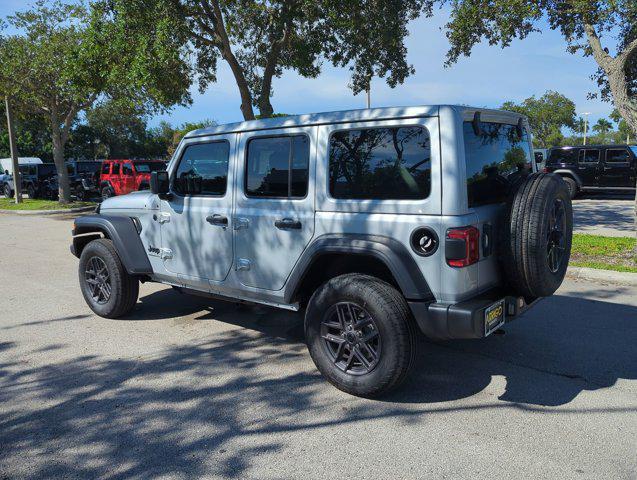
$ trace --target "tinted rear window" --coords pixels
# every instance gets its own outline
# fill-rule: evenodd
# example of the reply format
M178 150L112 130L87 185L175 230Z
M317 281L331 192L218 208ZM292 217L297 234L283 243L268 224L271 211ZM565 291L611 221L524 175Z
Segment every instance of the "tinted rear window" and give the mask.
M329 166L330 172L329 187L332 197L340 199L424 199L429 196L431 185L430 139L428 131L421 127L395 127L393 128L375 128L351 130L335 132L330 139L330 149Z
M480 134L475 133L472 122L464 122L465 161L466 165L468 199L469 207L504 202L511 188L531 171L531 156L526 130L520 138L515 125L485 122L480 122Z

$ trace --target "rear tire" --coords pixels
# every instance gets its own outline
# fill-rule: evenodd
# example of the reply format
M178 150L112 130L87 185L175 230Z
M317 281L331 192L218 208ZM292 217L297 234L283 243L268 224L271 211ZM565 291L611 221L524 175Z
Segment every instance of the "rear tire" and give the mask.
M79 265L79 280L83 296L87 304L97 315L107 318L118 318L131 312L136 304L139 292L139 282L137 278L128 274L121 261L110 239L96 239L86 245L81 254Z
M5 183L3 191L5 197L8 198L13 198L13 191L9 185Z
M403 296L391 285L374 277L360 274L347 274L333 278L321 286L310 299L305 318L305 331L309 352L318 369L327 380L339 389L356 396L373 397L381 395L399 386L407 377L414 359L416 337L411 313Z
M579 188L576 181L573 179L569 177L562 177L562 178L566 184L570 195L570 198L573 199L577 196L579 192Z

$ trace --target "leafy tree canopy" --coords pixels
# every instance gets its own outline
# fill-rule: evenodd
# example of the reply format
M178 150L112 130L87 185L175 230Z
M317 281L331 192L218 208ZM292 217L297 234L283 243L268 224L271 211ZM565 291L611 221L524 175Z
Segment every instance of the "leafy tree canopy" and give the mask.
M38 0L31 9L11 16L8 21L19 33L0 37L0 94L10 96L22 111L41 116L49 122L54 159L59 177L60 201L69 202L68 176L64 166L65 148L73 125L79 113L107 99L120 102L137 111L152 112L164 110L175 104L185 104L189 102L188 88L191 82L190 71L181 55L184 51L171 42L169 28L166 24L171 19L159 19L131 38L110 11L100 4L65 3L59 0Z
M575 129L576 114L576 110L574 102L558 92L552 91L548 91L537 99L535 96L525 99L520 105L513 102L505 102L502 106L503 109L520 113L528 117L534 138L534 145L540 148L547 148L560 142L563 137L562 132L563 128Z
M559 30L565 38L569 52L593 57L600 68L595 74L600 86L600 95L607 100L612 100L619 112L633 130L637 132L637 2L633 0L573 0L567 1L541 0L442 0L451 6L451 19L447 26L447 36L451 44L446 63L453 64L462 56L469 56L474 46L485 39L490 45L508 46L516 38L523 39L533 32L539 31L541 21L547 19L551 29Z
M322 62L326 60L337 66L348 67L352 73L351 86L355 94L367 88L372 76L386 77L389 85L395 86L413 72L413 67L407 63L405 42L408 22L420 15L431 13L432 0L382 0L371 2L363 0L342 1L337 0L104 0L105 4L120 24L122 30L134 36L167 16L174 22L170 27L175 37L168 40L178 43L181 49L191 47L200 88L204 90L209 83L217 81L218 60L226 61L232 72L241 97L241 110L245 119L255 119L253 107L258 107L261 116L270 117L274 111L270 100L273 88L273 79L281 76L287 70L292 70L303 76L313 78L320 74Z

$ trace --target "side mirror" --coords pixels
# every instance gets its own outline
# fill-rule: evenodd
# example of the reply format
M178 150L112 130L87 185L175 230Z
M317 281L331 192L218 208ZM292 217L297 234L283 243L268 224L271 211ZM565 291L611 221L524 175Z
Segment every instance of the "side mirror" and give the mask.
M152 171L150 179L150 189L153 194L164 195L169 193L169 177L167 171Z

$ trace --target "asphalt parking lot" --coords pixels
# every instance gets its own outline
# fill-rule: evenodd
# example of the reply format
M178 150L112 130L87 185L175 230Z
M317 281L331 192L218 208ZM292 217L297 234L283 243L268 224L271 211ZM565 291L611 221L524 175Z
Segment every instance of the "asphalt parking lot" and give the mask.
M555 296L540 303L522 319L506 326L506 333L478 341L431 343L422 339L415 371L405 386L388 398L372 401L349 396L328 385L317 373L304 347L299 316L266 308L244 307L181 296L161 286L143 285L135 314L126 320L107 320L94 316L82 300L76 277L77 260L68 252L71 220L0 215L0 478L301 478L591 478L637 478L637 289L567 281Z
M607 236L633 236L635 231L634 214L635 205L634 200L634 195L612 195L592 194L587 196L581 195L573 201L574 221L574 229L579 233L583 233Z

